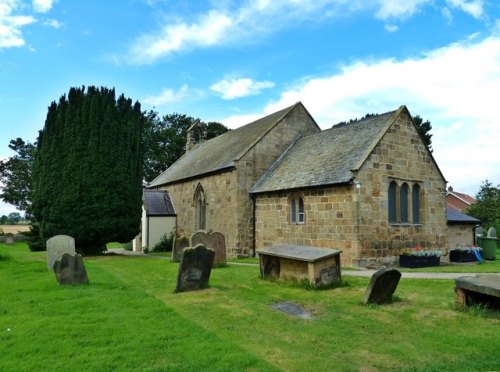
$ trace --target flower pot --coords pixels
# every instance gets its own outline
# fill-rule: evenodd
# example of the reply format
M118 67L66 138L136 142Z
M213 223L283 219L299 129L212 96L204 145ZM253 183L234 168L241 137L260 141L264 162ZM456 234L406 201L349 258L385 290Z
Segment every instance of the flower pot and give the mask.
M477 261L477 259L473 251L467 250L463 250L457 249L455 250L451 250L449 254L450 263L451 262L470 262Z
M399 255L399 266L406 268L416 268L434 266L440 266L440 256L421 256Z

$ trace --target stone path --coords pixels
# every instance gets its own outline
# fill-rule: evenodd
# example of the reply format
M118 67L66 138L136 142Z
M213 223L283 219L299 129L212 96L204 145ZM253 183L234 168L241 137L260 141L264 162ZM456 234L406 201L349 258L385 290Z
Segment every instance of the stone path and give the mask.
M500 273L448 273L426 272L402 272L402 278L417 279L455 279L459 277L482 275L500 275ZM160 259L169 259L169 257L161 256L153 256L147 255L141 252L136 252L128 251L122 248L117 248L115 249L108 249L109 254L110 253L131 256L138 256L155 258ZM366 277L370 278L377 270L371 269L360 269L358 270L342 270L340 274L347 276L362 277ZM228 265L243 266L249 266L258 267L260 264L250 263L242 263L227 261Z

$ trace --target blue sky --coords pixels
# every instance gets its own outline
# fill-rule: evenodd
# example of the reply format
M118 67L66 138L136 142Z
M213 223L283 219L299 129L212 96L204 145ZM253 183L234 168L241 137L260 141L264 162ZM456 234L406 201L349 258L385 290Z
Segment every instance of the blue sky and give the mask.
M94 0L0 0L0 158L12 156L7 144L16 136L32 142L43 127L48 105L74 86L91 85L111 87L142 104L143 109L155 109L161 114L180 112L208 121L217 120L232 128L244 124L301 100L324 130L337 122L369 113L383 113L405 104L412 113L432 122L434 155L444 175L455 190L475 195L483 179L489 179L495 184L500 184L500 125L496 108L500 101L500 2L496 0L262 0L258 1ZM13 207L0 203L0 215L16 211Z

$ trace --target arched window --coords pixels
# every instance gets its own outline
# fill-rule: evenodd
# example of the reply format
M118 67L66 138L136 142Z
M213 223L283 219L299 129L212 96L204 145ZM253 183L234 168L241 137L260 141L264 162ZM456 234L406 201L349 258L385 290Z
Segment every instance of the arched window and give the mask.
M412 191L412 220L413 224L420 224L420 187L418 184L414 184Z
M195 192L194 198L195 216L195 230L206 230L206 204L204 191L202 186L199 183Z
M304 224L305 222L305 218L304 205L303 198L300 196L292 196L290 199L290 223L295 224Z
M403 183L403 184L400 189L400 215L401 223L408 223L408 190L409 188L407 183Z
M397 185L395 181L393 181L389 184L388 193L388 214L389 222L392 223L397 223Z

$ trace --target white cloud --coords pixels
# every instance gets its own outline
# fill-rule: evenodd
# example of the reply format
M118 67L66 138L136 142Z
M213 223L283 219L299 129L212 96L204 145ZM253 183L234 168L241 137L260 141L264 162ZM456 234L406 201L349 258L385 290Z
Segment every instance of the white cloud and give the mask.
M215 7L204 13L193 16L190 20L177 18L177 22L163 24L158 31L145 33L133 40L125 56L109 58L117 63L142 64L151 64L174 53L196 48L204 48L222 45L235 44L242 41L253 42L282 28L295 26L299 23L309 21L317 23L327 19L352 15L354 13L369 12L382 21L397 20L404 20L418 13L426 6L439 10L434 4L435 0L367 0L363 1L325 0L308 1L304 0L255 0L242 3L230 1L212 2ZM482 15L483 11L482 0L446 0L448 6L468 13L475 17ZM399 29L395 24L387 23L385 27L387 31L394 32ZM170 15L167 19L172 20L174 15Z
M395 32L399 30L399 26L391 24L387 24L383 27L385 27L386 31L390 32L392 32L390 33Z
M35 11L35 12L42 13L46 13L52 8L53 4L53 0L33 0L32 4Z
M228 100L239 98L252 95L256 95L260 94L261 90L271 88L275 86L274 82L268 81L255 81L249 78L240 78L238 79L224 79L212 85L210 89L217 93L221 94L223 99Z
M63 23L55 19L48 19L43 22L44 25L57 29L59 29L63 27Z
M431 1L429 0L379 0L380 6L379 10L376 12L376 16L382 20L386 20L392 18L400 18L404 19L409 17L413 15L418 12L420 7Z
M20 15L15 14L22 7L22 3L18 0L0 0L0 49L3 48L20 47L25 45L25 41L21 29L25 26L35 22L35 20L32 16Z
M446 0L448 6L459 9L469 14L474 18L479 19L483 16L484 12L484 6L482 0Z
M141 100L141 102L154 106L161 106L169 103L181 101L188 93L188 85L184 85L177 91L167 88L163 88L159 95L153 96L148 96Z
M361 61L348 65L341 66L339 72L328 76L310 78L283 92L279 100L268 105L263 112L231 117L220 121L234 128L258 117L281 109L299 101L303 102L322 128L327 128L340 121L363 116L367 113L381 113L396 109L405 103L412 113L432 122L434 156L447 180L458 190L473 194L478 190L481 181L488 178L495 184L500 184L500 127L498 123L498 88L500 84L500 37L492 36L481 40L471 39L432 51L419 57L402 60L387 59L375 61Z

